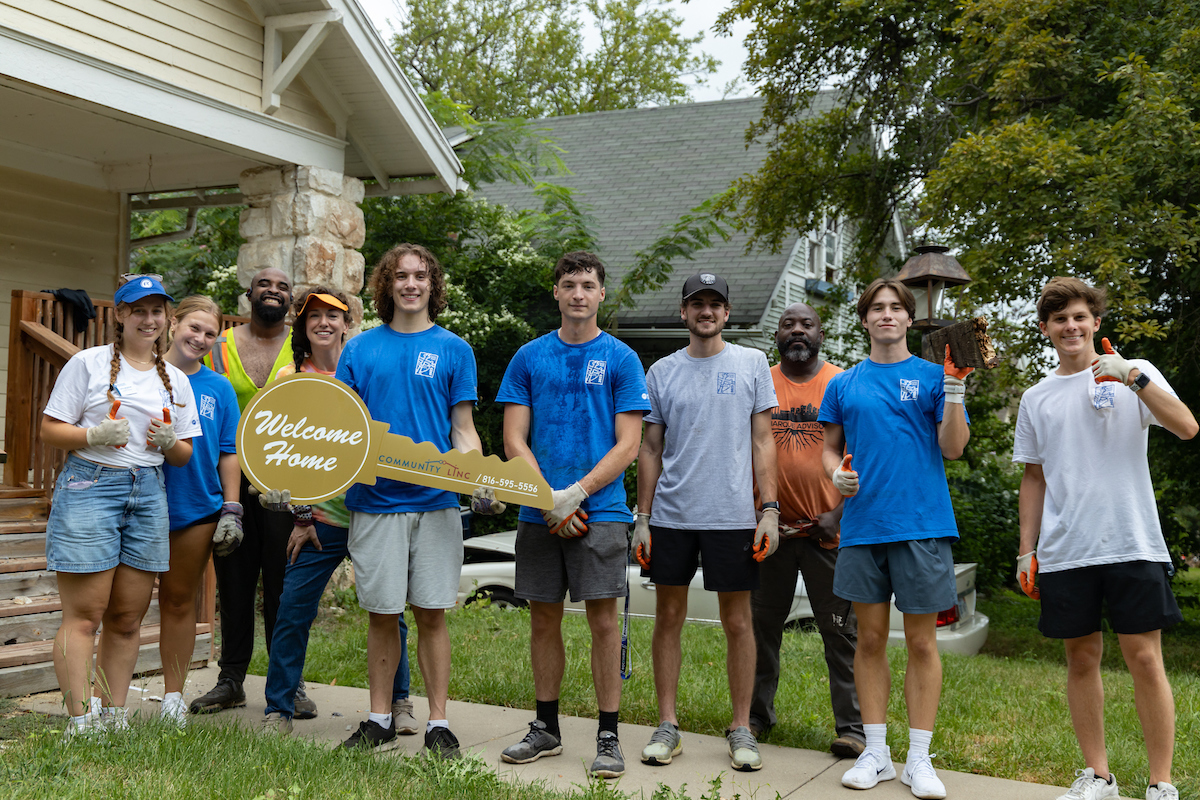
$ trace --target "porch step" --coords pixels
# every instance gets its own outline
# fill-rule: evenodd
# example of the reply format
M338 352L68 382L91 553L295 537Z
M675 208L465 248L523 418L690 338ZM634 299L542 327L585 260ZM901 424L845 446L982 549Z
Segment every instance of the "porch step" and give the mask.
M42 556L36 557L0 558L0 584L3 584L3 574L18 573L32 571L44 571L46 567L46 558ZM6 597L13 596L7 594L0 587L0 597Z
M44 532L8 532L0 531L0 561L10 561L20 559L40 557L44 559L46 548L46 536ZM1 528L4 523L0 523Z
M44 521L48 515L49 505L46 497L40 494L32 497L13 496L0 494L0 521L5 523L26 520L39 520Z
M0 647L0 668L53 661L54 641L37 641ZM141 645L158 643L161 635L161 626L157 624L141 626ZM212 623L198 623L196 627L197 635L212 633ZM96 639L97 648L99 643L99 635Z
M15 569L6 571L0 570L0 599L5 604L14 603L13 598L28 598L35 601L51 595L57 596L57 579L55 573L45 570L45 558L39 559L14 559L13 561L40 562L40 566L35 566L22 570Z
M24 606L13 601L0 601L0 655L7 647L33 642L50 640L55 637L62 623L61 602L58 595L48 595ZM157 589L155 589L150 604L142 622L143 626L160 623L161 619Z

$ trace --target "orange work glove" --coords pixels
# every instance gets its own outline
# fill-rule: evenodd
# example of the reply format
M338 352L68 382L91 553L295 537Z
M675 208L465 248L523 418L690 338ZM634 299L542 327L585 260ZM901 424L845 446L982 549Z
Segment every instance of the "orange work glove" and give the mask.
M841 494L846 497L851 497L857 494L859 487L859 474L851 468L852 454L846 454L841 465L832 475L832 481Z
M125 447L130 437L130 425L129 420L116 416L122 402L117 398L112 404L106 419L96 426L86 429L86 435L88 446L110 446L118 448Z
M944 383L945 403L963 404L965 395L965 378L975 370L971 367L960 368L955 365L950 355L950 346L946 344L944 359Z
M1092 371L1096 383L1105 382L1118 382L1129 385L1129 374L1134 365L1120 356L1111 345L1107 338L1102 338L1101 342L1105 353L1092 362Z
M1035 584L1038 567L1035 550L1018 557L1017 564L1017 578L1023 592L1032 599L1040 600L1040 591Z

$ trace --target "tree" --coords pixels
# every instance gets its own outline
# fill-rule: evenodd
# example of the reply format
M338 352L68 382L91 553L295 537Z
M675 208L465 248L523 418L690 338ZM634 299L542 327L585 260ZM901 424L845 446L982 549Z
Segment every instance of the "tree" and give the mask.
M393 37L393 48L401 68L423 95L440 95L465 106L473 119L533 118L682 102L690 97L686 76L702 78L715 70L719 63L703 53L692 54L703 36L688 38L677 32L681 21L670 8L670 0L409 0L402 30ZM592 17L600 42L595 52L585 52L583 10Z
M237 312L236 270L229 271L237 263L238 250L243 241L239 232L240 206L198 209L196 234L190 239L150 246L131 251L130 272L164 275L165 288L178 298L197 293L211 295L228 314ZM131 237L136 238L181 230L184 226L186 212L179 210L164 210L131 214ZM225 280L214 280L214 273L220 273L217 277ZM232 285L228 279L231 273L233 277Z
M1147 357L1161 368L1184 400L1194 406L1200 391L1200 309L1194 300L1200 287L1197 243L1200 239L1200 6L1168 0L1070 0L1056 4L1023 0L936 0L932 2L800 0L786 4L741 0L722 14L721 25L749 18L756 25L748 44L747 78L763 85L765 116L747 135L767 140L770 154L761 172L738 183L721 202L725 213L739 212L758 242L777 246L786 231L808 229L827 208L862 221L854 245L855 280L871 278L895 209L955 247L974 280L959 296L963 310L986 308L1016 325L1008 356L1028 362L1027 386L1046 365L1045 348L1028 314L1044 280L1059 273L1107 286L1110 300L1104 329L1126 356ZM1156 433L1151 439L1152 461L1168 543L1175 553L1200 547L1196 447Z

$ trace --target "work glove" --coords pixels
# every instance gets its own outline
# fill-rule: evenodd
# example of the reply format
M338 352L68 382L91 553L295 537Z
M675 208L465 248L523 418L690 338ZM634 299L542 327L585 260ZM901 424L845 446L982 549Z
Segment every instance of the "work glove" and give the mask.
M218 522L213 535L214 554L220 556L226 556L232 553L241 543L244 535L242 526L243 506L237 502L227 502L222 505Z
M1098 359L1092 362L1092 372L1096 383L1107 382L1118 382L1129 385L1129 374L1134 365L1119 355L1111 345L1107 338L1102 338L1101 342L1104 352Z
M851 469L851 454L846 454L839 468L832 474L832 481L840 493L845 497L850 497L857 494L859 487L859 477L857 472Z
M541 511L551 533L564 538L575 538L586 533L588 529L584 522L588 515L579 507L588 496L577 481L565 489L552 491L553 509Z
M289 504L291 500L290 490L276 490L272 489L264 493L259 493L258 498L259 504L264 508L268 510L282 512L289 511Z
M1038 567L1035 551L1030 552L1019 556L1017 560L1017 578L1023 592L1032 599L1040 600L1040 591L1035 584Z
M754 559L760 563L776 551L779 544L779 510L775 508L768 508L762 510L760 519L757 526L754 537L753 554Z
M156 446L164 453L173 448L178 441L171 419L169 408L163 408L164 417L162 420L151 418L147 436L147 446Z
M121 403L119 399L113 401L106 419L96 426L86 429L86 435L88 446L110 446L120 448L126 445L130 436L130 422L124 418L118 418L116 415Z
M649 570L651 553L651 534L649 525L650 513L637 513L633 534L632 547L634 557L643 568Z
M471 501L471 509L473 513L484 515L498 515L504 513L507 507L505 503L496 499L494 489L490 487L479 486L473 491Z
M950 353L950 346L946 344L944 360L944 385L945 403L963 404L965 395L965 378L975 370L971 367L960 368L955 365Z

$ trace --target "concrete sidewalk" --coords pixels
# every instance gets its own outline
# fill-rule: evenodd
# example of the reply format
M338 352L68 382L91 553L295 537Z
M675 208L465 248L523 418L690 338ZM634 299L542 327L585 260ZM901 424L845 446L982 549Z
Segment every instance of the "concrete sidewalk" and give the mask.
M898 779L882 783L865 795L841 786L841 775L852 764L831 754L762 744L763 768L754 774L732 771L724 738L683 732L684 753L666 767L650 767L640 762L640 753L654 729L621 723L620 734L628 769L616 788L637 797L649 798L660 783L677 790L685 783L688 796L697 798L709 791L712 780L721 776L721 797L768 798L778 795L789 800L840 798L861 800L911 800L913 794ZM540 781L563 790L587 784L586 770L595 754L596 720L570 717L560 719L565 751L558 757L543 758L529 765L510 765L499 760L502 749L520 740L533 717L532 711L450 701L448 712L451 727L466 750L477 754L502 775L528 782ZM318 719L294 722L294 735L332 744L344 741L366 716L369 703L367 690L309 683L306 689L319 708ZM949 797L976 800L1056 800L1066 789L938 769ZM191 725L257 725L263 714L264 677L249 676L245 685L248 707L189 719ZM156 716L164 686L158 676L136 680L127 704L131 714ZM184 698L189 703L216 684L217 668L212 666L191 672ZM63 714L61 694L53 692L23 698L22 707L48 714ZM415 754L422 749L423 736L398 737L390 753ZM422 724L427 717L425 699L414 696L415 715Z

